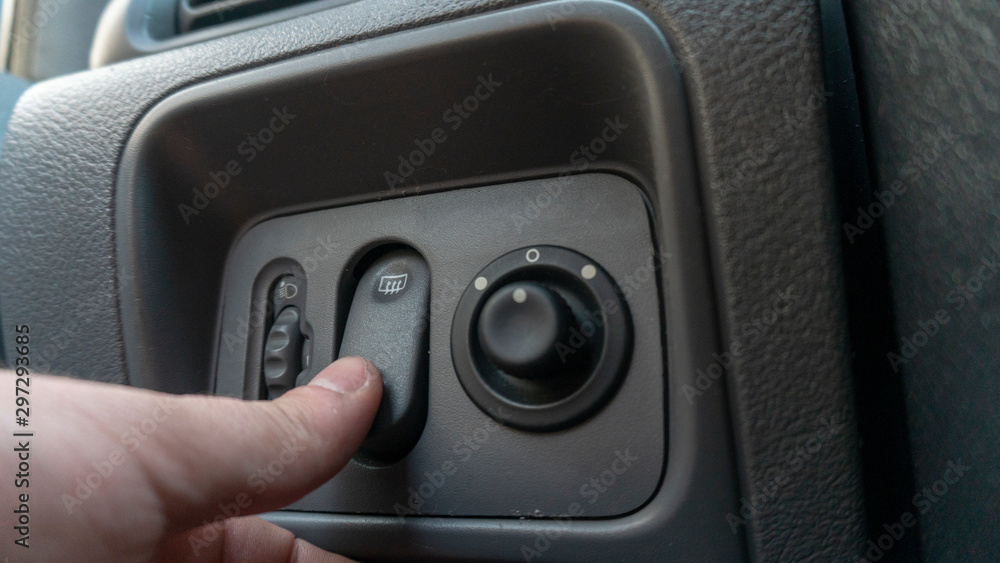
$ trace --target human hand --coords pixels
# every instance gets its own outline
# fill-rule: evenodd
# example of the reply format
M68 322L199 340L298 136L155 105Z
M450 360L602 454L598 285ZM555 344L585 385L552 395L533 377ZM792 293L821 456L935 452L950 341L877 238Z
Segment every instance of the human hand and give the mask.
M211 396L178 396L121 386L48 376L30 376L30 427L14 426L14 373L1 371L0 402L4 407L0 423L0 476L0 497L5 510L0 522L0 553L18 560L59 561L266 561L329 562L350 560L328 553L259 518L246 516L277 509L294 501L332 477L348 462L370 428L383 392L377 368L362 358L342 358L322 371L309 385L296 388L274 401L247 401ZM20 537L9 507L28 493L29 549L14 543ZM19 462L17 448L26 442L28 451L27 487L15 486ZM33 432L31 437L14 437L14 432Z

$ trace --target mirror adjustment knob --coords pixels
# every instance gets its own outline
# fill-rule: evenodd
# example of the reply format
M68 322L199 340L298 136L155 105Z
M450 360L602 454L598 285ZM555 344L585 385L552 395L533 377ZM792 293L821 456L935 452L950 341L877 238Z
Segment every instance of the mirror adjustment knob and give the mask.
M529 379L556 377L567 367L560 356L556 345L567 341L575 317L566 302L554 291L536 282L515 282L500 288L487 299L479 316L478 331L480 346L489 360L504 372L517 377Z
M459 301L452 324L452 357L458 379L473 402L489 415L505 425L531 431L552 431L567 428L595 414L608 402L627 373L632 347L632 325L626 300L611 276L592 259L569 249L552 246L536 246L515 250L496 259L473 277Z

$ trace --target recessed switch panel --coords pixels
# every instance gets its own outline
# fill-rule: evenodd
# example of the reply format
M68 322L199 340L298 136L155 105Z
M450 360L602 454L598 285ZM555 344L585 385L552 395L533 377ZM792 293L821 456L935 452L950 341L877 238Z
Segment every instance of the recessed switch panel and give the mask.
M261 272L275 270L274 284L288 265L309 287L298 308L308 322L312 361L295 380L300 386L337 358L352 355L367 357L381 370L385 392L377 417L358 455L333 478L289 507L297 511L399 516L575 518L573 506L584 506L586 518L610 518L636 511L655 494L664 469L666 438L664 328L658 276L663 263L653 241L647 206L639 189L626 179L604 173L423 194L279 217L259 223L245 234L230 254L222 332L236 334L242 319L253 317ZM247 358L257 357L238 346L219 348L218 394L255 396L244 384Z

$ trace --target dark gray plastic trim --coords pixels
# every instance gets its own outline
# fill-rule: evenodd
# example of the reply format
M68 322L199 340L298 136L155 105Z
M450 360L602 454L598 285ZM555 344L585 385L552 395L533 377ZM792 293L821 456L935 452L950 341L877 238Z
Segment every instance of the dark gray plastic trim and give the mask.
M221 108L236 95L247 101L292 81L350 71L384 72L390 63L403 61L411 68L429 55L455 61L473 45L486 41L562 37L579 42L561 48L572 49L574 64L585 64L610 52L624 57L601 78L606 79L625 69L632 84L618 83L619 95L602 103L639 97L628 116L645 136L645 143L619 145L587 168L629 175L644 191L655 218L653 228L664 260L650 264L663 279L664 312L668 335L668 469L658 493L645 507L626 517L609 520L574 520L568 521L437 518L409 518L282 513L267 516L318 546L368 560L399 559L438 561L477 560L509 561L525 559L521 548L544 547L544 560L600 561L661 559L738 561L744 558L743 532L733 533L724 515L738 510L733 447L726 406L724 381L720 380L690 403L681 388L695 385L696 368L713 363L712 352L719 349L703 222L695 175L690 126L677 65L660 30L642 12L621 4L589 0L534 5L405 32L277 64L192 87L165 100L143 118L125 151L117 194L118 254L122 273L133 276L148 249L137 241L142 225L158 227L163 218L139 219L156 205L171 205L177 200L148 192L139 203L136 189L170 189L155 176L165 163L151 166L153 140L166 122L211 126L204 114L180 121L191 106ZM151 287L141 281L123 289L122 314L130 372L140 385L161 386L169 376L147 363L150 349L140 346L144 331L136 307ZM541 177L571 170L562 148L541 143L528 145L537 157L521 164L520 178ZM242 230L271 216L378 197L362 185L325 201L289 201L286 206L243 218ZM417 189L443 189L471 185L459 160L452 175L442 178L428 172L429 180ZM498 163L483 153L477 183L493 183L518 177L492 168ZM534 63L565 54L557 50L540 55L536 48L533 59L522 60L521 72ZM543 115L535 115L534 134L550 133ZM562 106L580 111L594 105L567 98ZM511 165L529 153L504 154ZM511 53L492 51L499 58ZM550 40L545 48L560 47Z

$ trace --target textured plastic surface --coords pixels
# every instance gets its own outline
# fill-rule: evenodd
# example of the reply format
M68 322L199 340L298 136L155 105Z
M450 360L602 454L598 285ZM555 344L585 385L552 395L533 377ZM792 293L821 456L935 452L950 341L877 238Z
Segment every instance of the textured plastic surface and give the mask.
M678 186L673 192L662 182L652 188L658 243L674 256L662 269L671 281L664 294L673 347L686 348L684 323L700 323L709 333L692 365L713 366L715 313L701 299L717 294L726 348L740 341L741 353L727 370L727 385L714 384L696 401L718 401L729 388L747 500L772 489L778 470L789 480L735 530L748 532L756 560L851 559L862 550L864 525L847 362L843 298L825 119L823 85L817 4L811 0L737 4L712 0L643 1L649 22L619 4L582 1L541 5L489 15L492 33L507 32L528 21L557 33L585 22L627 29L631 54L660 51L669 37L685 78L703 189L701 196L682 187L693 185L693 171L661 168L657 177ZM505 6L491 1L405 3L386 0L364 1L103 69L37 84L23 96L13 118L0 164L1 209L0 294L5 329L26 321L39 333L39 362L52 371L108 381L127 381L124 337L144 339L136 320L191 315L157 300L187 298L188 283L176 273L195 268L192 258L215 246L228 247L234 237L203 230L188 243L147 242L115 247L140 229L158 229L198 182L150 198L142 207L165 212L133 224L124 210L133 195L154 191L152 183L129 178L117 184L118 171L135 149L124 147L140 118L169 94L200 82L334 46L330 59L362 56L364 39L380 36L397 45L397 32L452 20ZM535 541L538 528L562 534L543 555L550 560L573 560L583 552L602 559L662 559L668 551L702 559L733 559L732 554L707 551L730 542L702 541L702 535L664 531L645 515L614 527L580 520L570 527L513 521L500 532L495 522L446 519L404 525L392 519L285 515L277 517L314 543L369 559L410 556L415 542L423 560L520 559L520 545ZM498 146L512 141L555 152L563 169L575 147L600 133L544 118L578 105L593 108L599 122L619 99L645 90L613 72L606 78L616 89L599 92L593 86L606 80L584 67L608 45L593 29L574 50L494 48L496 55L511 53L518 69L550 64L528 91L544 111L506 111L510 132L498 140L469 121L468 160L476 163ZM210 357L212 322L200 318L194 338L177 347L174 330L150 334L185 352L160 367L129 364L133 381L168 389L170 374L207 375ZM668 84L676 102L653 104L636 126L683 126L686 117L673 61L665 55L640 75ZM842 430L794 473L787 473L791 457L832 417ZM420 99L436 69L418 65L414 79L367 92L369 97L406 90L405 100ZM796 304L765 332L751 331L777 293L792 288ZM703 249L703 216L712 226L713 276L676 243L677 237ZM682 391L697 375L673 370L671 417L679 421L690 415ZM672 459L716 455L705 439L693 444L671 439ZM624 142L589 167L641 160L643 151ZM436 40L482 32L480 19L434 28ZM327 197L354 196L353 176L335 175L326 183ZM685 517L732 533L722 513L707 507ZM218 218L238 218L248 197L213 203ZM430 124L397 119L400 148ZM139 273L158 276L159 291L136 293ZM690 495L717 499L715 483L699 480ZM686 301L670 297L673 286L705 292ZM186 249L185 259L163 257L163 243ZM689 147L672 145L667 153L686 163ZM240 127L222 146L235 150L246 128ZM203 164L198 181L232 157ZM433 104L414 113L435 118L443 108ZM337 113L336 130L358 116ZM575 87L564 79L575 74L588 76ZM410 38L415 53L432 43ZM460 45L445 54L455 61L465 50ZM146 253L150 258L137 270L131 262ZM217 280L199 294L218 295ZM547 136L566 131L565 145ZM436 90L441 104L454 102ZM226 255L208 252L217 264ZM201 143L194 153L210 154Z
M452 322L462 292L495 258L534 242L544 256L553 245L572 248L596 260L615 277L625 281L654 255L646 209L640 190L619 177L604 175L571 176L546 214L516 230L510 217L555 184L553 179L467 189L357 205L270 220L251 229L237 244L227 266L222 333L232 332L252 309L252 281L261 266L285 256L305 265L317 240L337 240L337 248L307 269L309 293L305 311L312 323L316 342L313 375L335 357L364 351L379 367L388 366L390 400L406 362L392 363L393 357L419 359L417 337L429 336L429 393L424 391L427 421L415 447L404 460L389 467L371 467L355 462L292 508L312 511L463 516L570 516L569 505L580 502L589 518L616 516L637 510L655 493L663 471L665 431L663 349L656 280L651 277L632 289L628 307L637 311L631 368L614 399L590 420L560 432L529 433L502 426L507 412L495 412L499 425L471 401L456 376L451 347ZM357 268L351 262L382 243L404 241L427 259L426 267L413 251L396 251L378 260L362 275L342 334L335 320L344 313L338 293L345 277ZM220 347L217 393L240 396L243 387L245 350ZM619 453L630 462L613 487L588 482L609 470ZM381 275L410 274L401 294L383 295ZM707 466L705 473L725 477L725 468ZM430 313L427 329L419 325L421 308ZM430 306L416 298L430 289ZM588 226L598 220L607 231L595 231ZM408 253L415 262L400 261ZM332 346L343 341L339 354ZM604 233L616 233L613 243Z
M214 5L201 5L195 8L179 0L110 0L101 15L89 54L89 66L93 69L126 60L201 42L342 5L356 0L292 0L270 3L271 9L266 9L269 3L264 0L250 0L243 2L221 0ZM229 12L243 12L238 18ZM212 16L216 13L225 13L225 16ZM284 7L273 8L277 4L284 4Z
M379 258L363 273L355 291L342 337L338 357L359 356L369 359L380 370L383 386L383 396L379 410L359 453L361 458L383 463L395 463L409 453L421 435L427 418L429 305L431 286L430 272L424 260L416 251L406 249L393 251ZM334 217L330 224L338 225L337 231L347 230L347 224ZM317 220L315 214L296 218L303 223ZM342 264L351 255L340 254L337 258ZM333 315L337 311L318 311L317 314ZM373 222L371 231L378 231ZM364 213L361 209L349 213Z

